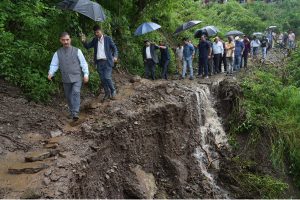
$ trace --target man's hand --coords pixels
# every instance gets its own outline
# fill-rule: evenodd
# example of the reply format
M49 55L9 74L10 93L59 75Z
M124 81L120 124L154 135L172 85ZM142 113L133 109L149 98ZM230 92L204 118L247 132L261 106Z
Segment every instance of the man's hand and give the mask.
M50 74L48 74L48 80L51 81L52 81L52 75Z
M114 57L113 60L115 63L119 60L118 59L117 57Z
M82 42L86 42L86 38L85 34L81 34L81 40Z
M88 84L89 78L88 76L84 76L83 81L86 85L87 82Z

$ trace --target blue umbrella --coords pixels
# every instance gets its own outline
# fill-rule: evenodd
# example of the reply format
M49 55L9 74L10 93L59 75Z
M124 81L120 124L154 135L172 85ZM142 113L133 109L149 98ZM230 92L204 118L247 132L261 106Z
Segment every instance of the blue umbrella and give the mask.
M174 33L172 34L176 35L179 34L179 33L189 29L197 25L203 21L196 20L192 20L192 21L187 22L178 27Z
M142 24L136 29L136 30L134 34L135 36L139 36L145 34L156 30L160 28L161 28L161 26L155 23L151 22L146 22Z

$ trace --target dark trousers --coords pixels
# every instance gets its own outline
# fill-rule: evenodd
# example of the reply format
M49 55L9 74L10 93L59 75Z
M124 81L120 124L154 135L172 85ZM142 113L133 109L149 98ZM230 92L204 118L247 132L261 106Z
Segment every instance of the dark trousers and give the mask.
M112 76L112 66L110 66L107 60L97 60L97 70L99 74L101 82L105 92L105 95L108 96L113 95L115 92L114 81L113 83Z
M207 57L201 58L200 56L199 60L198 73L199 76L203 75L203 73L204 71L204 75L207 76L208 76L208 59Z
M208 70L210 75L212 75L214 66L213 62L213 58L209 58L211 59L208 59Z
M220 68L219 70L221 57L223 55L219 54L214 54L214 59L213 57L214 63L214 73L220 73Z
M247 68L245 67L247 67L248 59L248 54L244 54L242 60L243 58L243 67Z
M154 80L155 80L155 61L154 63L153 59L146 59L145 66L145 75L148 80L151 75L151 79Z
M168 67L170 60L161 60L162 73L161 77L162 75L162 78L167 80L168 76L167 74L168 72Z
M224 70L225 71L227 71L226 67L227 68L226 54L224 52L223 56L221 56L220 64L219 65L219 69L221 73L222 66L221 68L223 62Z

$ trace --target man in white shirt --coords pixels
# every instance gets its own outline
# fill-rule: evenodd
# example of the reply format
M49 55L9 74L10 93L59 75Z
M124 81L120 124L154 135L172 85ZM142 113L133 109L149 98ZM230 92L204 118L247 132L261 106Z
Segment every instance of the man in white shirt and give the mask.
M180 74L182 70L183 58L183 46L180 44L179 43L176 49L176 53L177 69L177 73Z
M294 49L295 47L295 34L291 31L290 30L288 37L288 48L290 49Z
M220 65L220 61L222 56L224 52L223 44L222 43L219 38L220 37L216 37L214 40L212 47L213 52L214 56L213 58L214 62L214 74L219 73L221 72Z

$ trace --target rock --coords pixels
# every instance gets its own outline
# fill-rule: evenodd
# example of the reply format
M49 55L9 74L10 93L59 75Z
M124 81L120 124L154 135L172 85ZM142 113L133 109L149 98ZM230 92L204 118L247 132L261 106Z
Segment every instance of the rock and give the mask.
M141 82L141 77L137 75L135 76L133 76L130 80L131 83L140 82Z
M106 179L110 179L110 177L107 173L105 176Z
M139 124L138 121L135 121L134 124L137 125Z
M89 124L85 123L81 125L81 129L83 134L90 133L92 129L92 128Z
M127 177L127 184L126 193L133 197L145 199L153 199L157 191L157 187L155 181L155 179L152 173L146 173L146 172L142 170L141 166L137 165L135 168L131 168L131 170L133 177Z
M44 148L51 149L56 149L59 145L56 143L52 144L46 144L45 143Z
M50 134L52 138L57 137L62 135L62 131L58 130L54 130L56 131L51 131Z
M43 184L46 186L48 186L50 184L51 180L49 178L45 177L43 180Z
M49 167L49 166L43 163L36 162L34 163L21 163L16 166L11 167L8 169L8 173L13 174L33 174L38 172L44 169Z
M20 199L38 199L42 197L40 196L42 196L40 191L38 191L35 189L26 189L20 197Z
M25 161L28 162L42 161L43 160L50 157L55 156L59 153L59 150L49 150L51 151L38 152L34 152L29 155L25 157Z
M63 158L66 158L67 156L67 154L65 153L59 152L59 154L58 155Z
M166 92L167 94L171 94L174 90L174 88L166 88Z
M52 171L50 168L49 170L48 170L43 174L48 177L49 176L51 175Z

